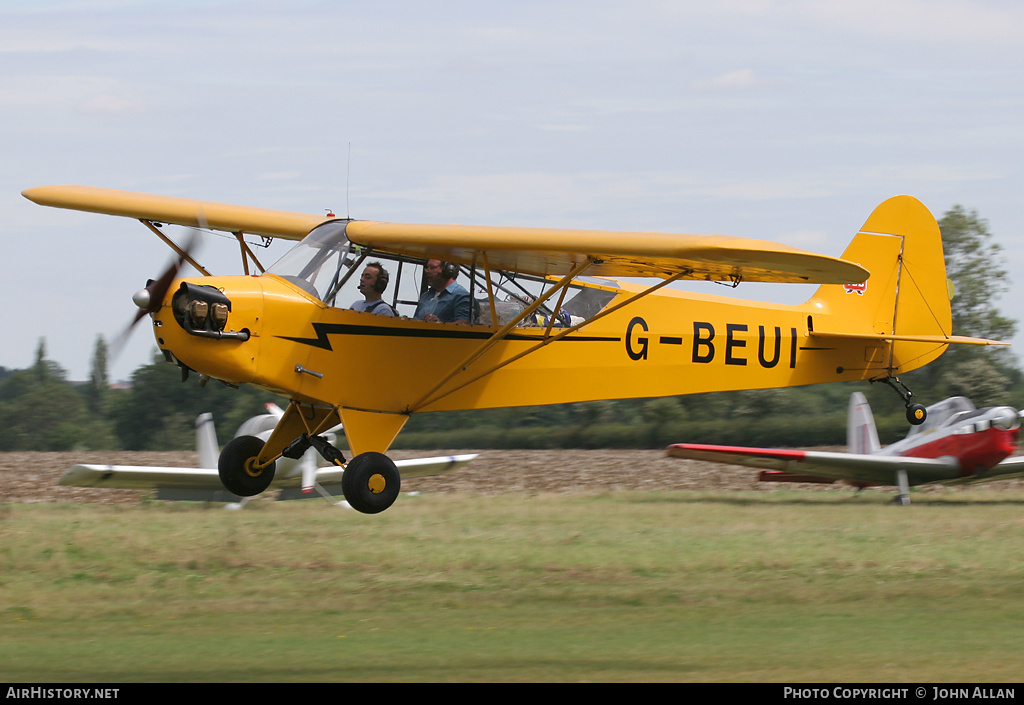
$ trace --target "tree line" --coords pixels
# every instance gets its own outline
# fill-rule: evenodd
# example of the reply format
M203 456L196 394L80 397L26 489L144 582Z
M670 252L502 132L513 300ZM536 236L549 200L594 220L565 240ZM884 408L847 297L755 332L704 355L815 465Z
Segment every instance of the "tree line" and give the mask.
M875 414L883 444L902 438L908 428L901 399L887 386L853 382L794 388L729 392L649 399L614 400L536 407L426 413L412 416L395 447L426 449L487 448L658 448L674 442L700 442L742 445L812 446L845 444L847 402L852 391L865 392ZM45 341L40 341L33 367L23 370L0 370L0 451L139 450L181 450L194 448L194 422L199 413L212 412L222 445L245 419L264 412L265 402L284 404L288 401L252 387L233 388L216 382L200 385L195 376L182 383L180 371L155 354L153 361L136 369L127 388L112 388L107 377L107 346L102 337L96 338L89 381L73 384L58 364L46 358ZM1001 249L978 214L956 205L940 219L948 275L957 290L952 303L953 329L956 334L1003 340L1013 337L1017 324L1000 313L995 301L1007 291L1009 281ZM922 403L930 404L952 395L968 396L979 406L1003 404L1024 408L1024 378L1014 356L1005 348L953 345L935 362L902 377Z

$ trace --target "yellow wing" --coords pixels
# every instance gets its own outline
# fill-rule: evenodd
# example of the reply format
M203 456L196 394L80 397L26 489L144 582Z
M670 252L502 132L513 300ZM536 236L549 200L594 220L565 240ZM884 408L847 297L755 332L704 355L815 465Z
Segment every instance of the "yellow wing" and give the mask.
M683 270L693 270L686 278L694 279L805 283L861 283L869 276L867 270L853 263L766 241L718 235L669 234L663 233L449 225L417 225L354 221L347 228L348 237L357 244L396 253L468 263L486 264L492 268L542 275L564 275L591 256L597 261L586 274L614 277L669 277Z
M347 227L348 237L357 244L388 252L472 264L486 264L492 268L544 276L564 275L589 258L596 260L586 273L597 276L663 278L687 272L684 278L728 281L855 284L865 281L870 273L858 264L767 241L728 236L480 226L400 224L353 220ZM83 186L44 186L27 189L22 195L42 205L197 227L297 240L331 217Z
M226 204L214 202L74 185L31 187L22 192L25 197L40 205L195 227L295 240L301 240L317 225L332 218L301 213Z

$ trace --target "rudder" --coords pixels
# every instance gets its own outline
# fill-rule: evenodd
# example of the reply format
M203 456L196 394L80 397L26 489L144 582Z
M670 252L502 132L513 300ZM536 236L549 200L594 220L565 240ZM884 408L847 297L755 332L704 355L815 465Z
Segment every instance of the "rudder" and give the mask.
M870 272L869 280L859 285L822 285L808 303L816 321L820 320L828 331L853 335L950 336L951 330L950 288L947 281L941 235L937 222L922 202L910 196L897 196L887 200L877 207L841 257L859 264ZM892 375L920 367L939 356L946 348L945 344L933 342L896 341L879 343L884 364Z
M871 454L881 449L872 412L865 396L859 392L854 392L851 396L849 407L848 418L847 438L848 452L854 454Z

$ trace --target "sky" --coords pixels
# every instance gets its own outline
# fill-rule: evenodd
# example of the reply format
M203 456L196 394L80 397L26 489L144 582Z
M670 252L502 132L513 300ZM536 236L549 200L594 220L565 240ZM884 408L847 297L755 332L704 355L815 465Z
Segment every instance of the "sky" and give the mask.
M374 220L727 234L771 240L838 257L877 204L896 194L918 197L937 218L957 204L979 213L1004 251L1012 289L997 302L1004 315L1024 320L1024 2L989 0L907 0L533 1L261 1L6 0L0 7L0 278L5 305L0 316L0 366L18 370L33 364L39 346L75 380L87 379L97 337L113 341L136 312L130 296L167 266L172 252L136 220L39 207L20 195L25 188L49 184L80 184L320 214L328 212ZM157 350L149 330L141 325L109 370L112 380L125 380ZM241 272L236 242L209 235L197 256L216 275ZM792 304L807 297L801 287L737 288L736 294ZM266 265L284 253L289 244L278 242L258 254ZM1024 330L1012 341L1019 356L1024 348Z

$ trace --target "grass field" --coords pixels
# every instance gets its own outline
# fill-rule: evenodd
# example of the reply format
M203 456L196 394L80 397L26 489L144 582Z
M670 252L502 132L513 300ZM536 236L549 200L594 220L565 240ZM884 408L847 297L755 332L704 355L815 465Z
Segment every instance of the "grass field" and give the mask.
M916 496L912 507L892 507L889 495L783 491L778 493L610 493L597 495L479 496L452 494L400 498L392 509L373 517L333 508L321 501L252 504L240 513L187 504L114 505L28 504L0 506L0 680L10 682L443 681L966 682L1012 682L1020 680L1024 650L1024 494L1008 492Z

